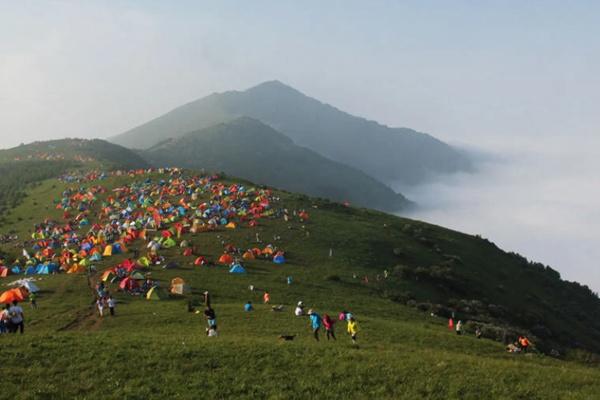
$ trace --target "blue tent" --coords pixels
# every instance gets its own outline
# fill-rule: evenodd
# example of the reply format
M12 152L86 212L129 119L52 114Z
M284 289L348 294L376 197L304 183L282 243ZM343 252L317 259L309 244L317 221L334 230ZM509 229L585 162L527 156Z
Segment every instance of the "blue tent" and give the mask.
M16 265L11 268L11 272L14 274L19 274L21 273L21 269L20 266Z
M242 274L246 273L246 270L239 264L234 264L229 271L231 273L238 274Z
M285 259L283 255L278 255L273 258L273 262L276 264L283 264L285 263Z
M102 257L100 253L99 252L94 254L90 257L90 261L96 262L97 261L101 261L102 259Z
M32 266L29 266L25 271L25 275L31 275L36 273L36 267Z

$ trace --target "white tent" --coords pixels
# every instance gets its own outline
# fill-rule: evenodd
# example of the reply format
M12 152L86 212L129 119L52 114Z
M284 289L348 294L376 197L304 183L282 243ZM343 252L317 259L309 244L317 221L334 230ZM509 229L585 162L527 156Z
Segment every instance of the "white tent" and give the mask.
M34 293L39 291L39 288L31 281L25 281L24 283L23 281L22 287L25 287L29 292Z

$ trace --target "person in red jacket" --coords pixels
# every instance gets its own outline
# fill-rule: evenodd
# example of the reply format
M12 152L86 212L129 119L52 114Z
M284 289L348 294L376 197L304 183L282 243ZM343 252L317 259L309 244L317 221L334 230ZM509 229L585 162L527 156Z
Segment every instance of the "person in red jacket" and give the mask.
M336 340L334 329L335 320L331 318L328 314L324 314L323 319L322 321L326 331L326 334L328 341L331 337L331 339Z

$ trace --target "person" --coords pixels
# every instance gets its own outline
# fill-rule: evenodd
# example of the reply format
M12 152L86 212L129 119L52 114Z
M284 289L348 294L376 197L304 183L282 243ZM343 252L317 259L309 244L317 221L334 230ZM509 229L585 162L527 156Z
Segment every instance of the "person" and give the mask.
M311 310L308 311L308 315L310 319L311 326L315 340L319 342L319 331L321 327L322 323L322 320L319 314L318 314L311 309Z
M105 300L101 297L98 297L96 301L96 306L100 317L103 317L104 301Z
M527 353L528 349L530 345L530 342L527 337L523 336L520 336L518 339L518 343L522 353Z
M7 303L4 308L5 309L0 312L0 334L8 333L9 329L10 321L9 306Z
M287 279L287 285L291 285L293 280L292 276L287 276L286 281Z
M245 304L244 309L247 312L249 312L253 311L253 306L251 302L252 301L249 301Z
M296 308L294 312L297 317L303 316L304 314L304 306L302 301L299 301Z
M107 300L107 304L109 308L110 314L111 316L115 316L115 310L116 300L110 294Z
M347 324L347 331L351 336L352 342L355 346L357 343L357 339L358 325L355 319L352 316L348 319Z
M204 312L205 317L207 321L208 328L207 333L208 336L209 335L209 331L212 330L216 331L217 327L216 314L214 310L211 306L207 306Z
M270 301L270 295L268 291L265 291L263 297L264 304L268 304Z
M482 335L482 331L480 327L478 326L475 331L475 335L477 339L481 339Z
M448 324L448 328L451 332L453 330L454 326L454 322L452 316L450 319L449 317Z
M18 301L14 301L9 309L10 321L11 332L16 333L18 329L22 335L24 332L24 316L23 309L18 305Z
M37 309L37 295L33 292L32 291L29 295L29 299L30 305L32 309Z
M335 320L331 318L328 314L324 314L323 319L323 324L325 328L326 332L327 340L331 340L330 339L336 340L334 329Z
M463 321L459 320L456 325L456 334L458 335L462 335L462 322Z

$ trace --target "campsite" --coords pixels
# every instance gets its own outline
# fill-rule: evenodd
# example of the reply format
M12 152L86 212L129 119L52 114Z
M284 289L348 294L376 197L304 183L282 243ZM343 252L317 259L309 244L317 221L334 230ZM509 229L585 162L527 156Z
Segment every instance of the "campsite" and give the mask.
M61 397L95 397L108 391L118 397L137 398L161 396L187 398L200 391L212 397L335 397L339 391L366 390L384 397L468 398L478 396L545 398L587 398L598 390L598 370L589 364L593 359L573 351L561 359L545 354L541 337L539 353L520 356L506 354L503 343L490 337L479 340L470 332L462 338L447 330L445 317L412 305L413 299L402 300L400 291L390 292L392 287L406 284L426 297L433 287L412 285L405 269L394 267L402 256L405 263L428 264L445 256L434 247L457 253L461 266L472 262L459 248L480 245L481 257L511 262L511 257L479 239L376 212L253 185L249 183L177 169L141 170L124 171L75 171L38 184L7 217L19 238L27 238L29 261L14 246L4 245L6 271L1 289L14 290L6 284L23 278L37 286L38 309L30 309L25 297L25 335L2 335L4 371L9 379L4 391L14 398ZM360 323L358 346L353 346L342 322L336 323L338 341L313 340L307 317L294 317L293 310L298 300L322 314L351 310ZM218 338L205 336L203 293L209 290L218 320ZM116 300L116 316L99 317L95 304L99 282ZM549 386L544 377L553 370L558 378ZM244 313L244 304L250 300L255 306L253 313ZM280 335L296 336L290 343L277 340ZM81 382L69 380L75 367ZM266 289L271 296L270 304L262 304ZM421 240L426 231L436 246ZM160 370L161 380L145 379ZM272 311L272 305L284 306L281 312ZM370 237L368 245L356 237ZM411 229L420 229L416 238ZM141 290L148 280L151 286Z

